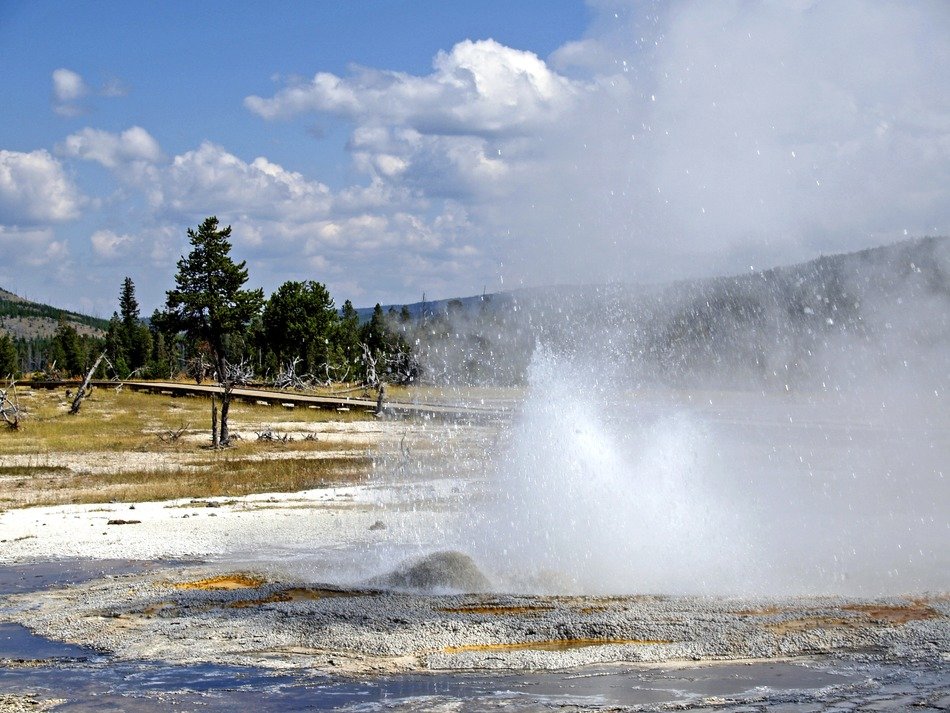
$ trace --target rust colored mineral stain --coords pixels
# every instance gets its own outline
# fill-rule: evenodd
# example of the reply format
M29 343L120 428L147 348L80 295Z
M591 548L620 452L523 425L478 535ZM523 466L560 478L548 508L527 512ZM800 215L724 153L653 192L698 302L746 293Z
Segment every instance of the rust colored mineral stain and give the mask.
M554 607L545 605L511 605L491 604L487 603L482 605L476 605L442 608L438 610L447 613L474 614L497 615L501 616L508 615L514 615L535 614L552 611Z
M274 603L282 603L302 601L315 601L327 598L335 598L361 596L366 596L364 593L330 589L312 588L290 588L271 593L267 596L257 599L230 602L227 606L233 608L246 608Z
M911 622L939 618L943 615L932 607L924 600L913 599L906 604L850 604L834 607L837 611L859 614L864 617L820 615L800 617L789 620L765 623L763 627L780 636L816 629L862 628L872 624L882 624L886 626L900 626ZM736 615L746 617L765 617L780 614L788 610L776 607L736 611Z
M845 628L855 628L861 625L860 620L837 617L821 616L814 616L766 624L764 628L779 636L802 632L817 629L827 630Z
M206 578L189 582L178 583L173 586L177 589L188 590L232 590L252 588L258 588L266 584L266 580L257 576L235 573Z
M840 608L845 611L851 611L865 614L870 620L891 625L902 625L912 621L940 618L941 614L921 601L915 601L907 605L888 605L864 604L845 605Z
M482 644L477 644L449 647L444 647L443 652L449 654L471 652L532 650L557 652L596 646L615 645L659 645L673 643L669 640L621 639L593 639L579 638L575 639L552 640L510 643Z

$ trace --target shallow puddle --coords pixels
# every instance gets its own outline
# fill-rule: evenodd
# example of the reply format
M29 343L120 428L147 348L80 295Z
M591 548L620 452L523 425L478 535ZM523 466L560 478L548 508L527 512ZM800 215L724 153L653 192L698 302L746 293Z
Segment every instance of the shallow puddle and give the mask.
M160 662L117 662L104 657L85 658L57 658L40 667L0 666L0 689L9 693L43 692L44 697L67 699L62 711L152 710L159 701L163 710L182 711L199 707L204 711L332 709L384 710L438 701L453 701L465 704L467 710L507 708L533 708L542 703L603 706L636 705L695 700L708 696L740 696L750 692L810 690L854 682L854 674L838 674L789 663L715 666L685 669L602 668L538 674L508 675L415 674L366 680L317 679L247 667L209 665L169 666ZM58 657L66 651L53 645L50 651Z
M18 624L0 623L0 665L47 660L86 660L96 656L96 652L90 649L65 643L52 641L34 634L24 627Z
M192 564L184 560L167 560L149 561L127 560L87 560L65 559L57 561L0 566L0 596L31 592L77 584L109 576L116 576L146 572L171 566Z

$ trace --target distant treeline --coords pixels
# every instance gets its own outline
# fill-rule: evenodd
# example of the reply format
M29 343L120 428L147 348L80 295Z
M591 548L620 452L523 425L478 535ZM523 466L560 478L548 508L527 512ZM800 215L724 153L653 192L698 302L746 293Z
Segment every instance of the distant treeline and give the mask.
M654 286L551 287L383 309L379 304L363 320L348 300L339 310L324 285L316 281L286 282L270 295L242 330L228 334L224 344L229 364L240 364L259 381L298 385L304 383L410 381L466 385L523 384L533 352L540 347L602 369L604 381L632 386L664 385L690 387L829 388L873 374L931 375L946 381L950 372L950 239L924 238L849 254L825 256L811 262L732 277L685 281ZM111 366L100 368L122 377L168 378L186 373L198 379L214 378L209 346L173 329L158 309L147 322L140 319L131 278L120 289L120 308L105 325L105 338L82 336L63 318L53 337L26 341L0 337L0 374L51 368L72 376L82 373L105 350Z
M417 350L422 373L443 383L476 384L523 383L532 355L539 346L561 357L565 369L578 368L599 372L602 383L634 388L665 386L696 388L833 389L880 377L946 383L950 377L950 238L922 238L853 253L822 257L806 263L729 277L683 281L652 286L620 285L536 288L453 303L429 317Z
M411 321L406 311L384 311L378 304L367 320L362 320L348 300L338 310L323 283L288 281L270 296L243 331L226 334L224 347L230 364L239 365L256 381L273 382L282 378L289 386L336 382L409 382L419 375L407 338ZM98 378L142 378L163 379L187 376L200 380L215 378L210 345L174 328L165 312L156 309L148 320L142 320L132 279L127 277L120 286L119 308L108 321L85 318L76 321L73 314L30 303L4 302L21 308L8 310L9 316L38 316L58 318L53 336L22 338L0 332L0 376L30 374L51 378L77 377L85 374L101 353L107 354L94 376ZM102 328L104 337L78 333L76 323Z

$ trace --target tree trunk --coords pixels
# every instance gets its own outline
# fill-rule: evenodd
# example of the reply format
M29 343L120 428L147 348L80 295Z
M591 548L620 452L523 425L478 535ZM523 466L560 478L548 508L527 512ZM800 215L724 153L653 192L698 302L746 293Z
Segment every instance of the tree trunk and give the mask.
M214 449L219 449L218 421L218 413L216 396L212 393L211 402L211 421L212 445Z
M228 415L231 398L231 392L232 388L230 382L226 380L224 384L224 391L222 397L221 417L220 436L220 445L225 446L229 444L230 437L228 423Z
M89 393L89 383L92 377L99 365L105 357L107 353L103 352L94 363L92 367L87 374L72 403L69 413L74 414L78 413L80 409L82 401Z
M231 397L232 385L228 376L227 369L227 361L223 354L223 347L219 345L216 350L216 357L218 376L218 381L223 387L221 411L220 430L220 434L217 445L224 446L228 445L229 437L228 417Z
M0 390L0 415L10 428L15 430L19 428L20 411L19 407L15 381L11 378L10 387L6 390ZM8 395L12 390L13 397L12 401Z

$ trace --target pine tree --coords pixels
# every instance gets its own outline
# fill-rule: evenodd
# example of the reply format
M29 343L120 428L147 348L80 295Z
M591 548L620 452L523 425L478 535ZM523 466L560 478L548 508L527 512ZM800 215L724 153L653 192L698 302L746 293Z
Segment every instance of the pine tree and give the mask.
M106 335L106 355L121 379L125 378L130 370L128 362L127 342L124 324L117 313L113 313Z
M0 332L0 378L14 378L20 372L20 362L18 352L13 340L7 333Z
M360 344L360 321L359 316L351 301L346 299L341 310L341 316L336 328L335 349L340 366L346 369L356 367L359 363L362 352Z
M295 357L303 359L299 373L315 373L331 360L331 341L335 341L337 324L339 317L328 291L322 283L311 281L297 282L288 280L272 294L264 308L262 319L267 344L274 352L281 366Z
M58 367L68 376L77 376L82 374L85 369L86 353L81 339L76 329L66 321L64 317L61 316L47 358L48 363L56 362Z
M130 277L125 277L123 283L120 295L120 312L123 324L129 333L133 332L133 328L139 324L140 318L139 306L135 296L135 287L133 282Z
M220 424L220 443L225 444L229 441L228 412L230 401L230 385L227 379L227 355L225 349L226 338L230 335L242 333L251 320L259 311L263 302L262 290L242 290L249 277L245 261L236 264L231 258L231 226L218 230L218 219L212 215L204 221L196 231L189 228L187 232L193 250L177 262L178 271L175 277L176 289L167 291L166 308L169 323L179 330L186 332L191 339L205 341L209 345L220 382L225 385Z

